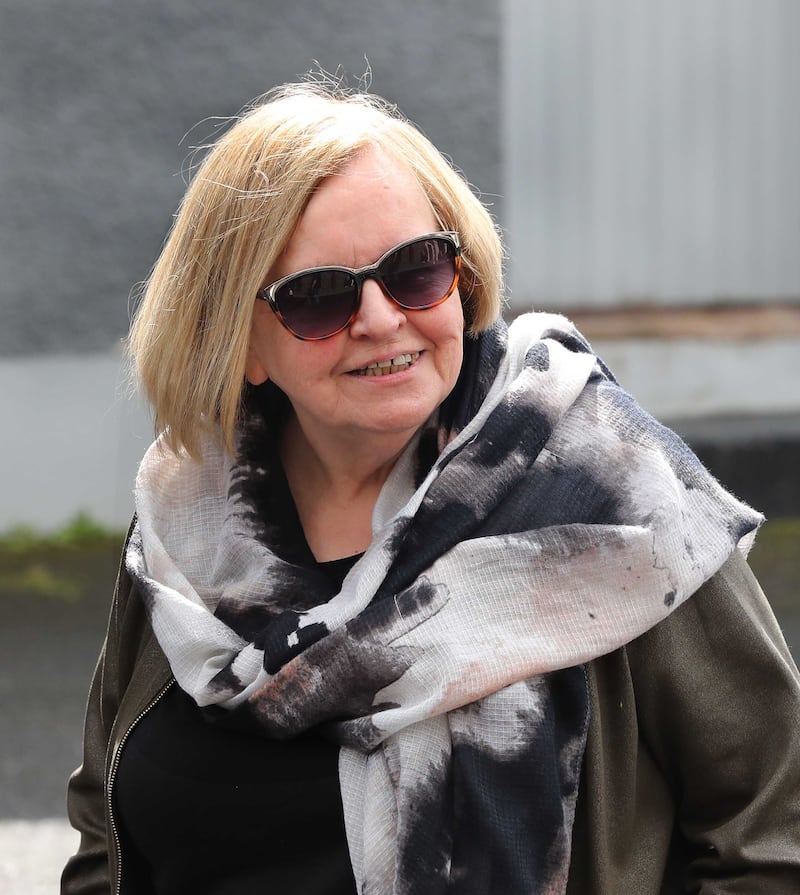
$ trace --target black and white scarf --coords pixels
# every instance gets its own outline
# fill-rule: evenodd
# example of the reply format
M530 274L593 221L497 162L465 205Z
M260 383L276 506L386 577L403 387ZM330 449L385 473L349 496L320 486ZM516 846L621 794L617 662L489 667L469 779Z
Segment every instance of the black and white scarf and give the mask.
M317 571L280 557L280 520L266 518L272 459L264 453L270 422L256 412L245 414L234 459L209 440L201 464L153 445L141 463L136 490L138 522L126 559L147 603L152 625L180 686L213 715L246 716L269 737L289 738L314 726L340 743L340 777L350 855L360 893L440 893L563 893L566 887L576 795L588 723L588 695L583 664L629 642L672 612L718 569L735 548L748 549L761 518L724 491L679 438L648 415L620 387L568 320L549 314L529 314L468 340L459 384L438 413L435 430L424 429L402 455L379 496L373 518L373 541L334 596L324 592Z

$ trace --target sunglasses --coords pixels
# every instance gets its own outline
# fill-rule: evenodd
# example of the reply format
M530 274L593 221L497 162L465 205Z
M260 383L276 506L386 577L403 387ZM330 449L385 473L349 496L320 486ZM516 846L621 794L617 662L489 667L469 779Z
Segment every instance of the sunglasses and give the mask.
M425 235L403 242L386 252L375 264L357 269L341 267L320 267L296 272L262 288L257 294L258 298L267 301L283 326L297 338L303 340L321 340L333 336L348 327L358 312L364 281L371 279L377 282L388 297L404 310L426 310L442 304L456 289L459 277L461 249L458 234L452 230Z

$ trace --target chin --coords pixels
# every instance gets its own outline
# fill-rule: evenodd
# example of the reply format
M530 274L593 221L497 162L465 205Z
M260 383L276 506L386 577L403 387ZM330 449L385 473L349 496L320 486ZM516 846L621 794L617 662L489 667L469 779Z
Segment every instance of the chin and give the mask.
M433 411L423 412L416 408L414 412L391 414L377 419L365 420L359 428L376 434L407 434L411 438L425 423Z

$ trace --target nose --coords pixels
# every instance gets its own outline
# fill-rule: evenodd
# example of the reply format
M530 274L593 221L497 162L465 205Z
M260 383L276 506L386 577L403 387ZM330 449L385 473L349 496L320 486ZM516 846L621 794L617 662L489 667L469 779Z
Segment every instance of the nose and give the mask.
M406 321L406 314L398 305L387 296L377 281L370 279L363 282L360 305L357 313L350 325L350 333L352 337L357 338L369 337L376 339L384 339L391 336L399 330Z

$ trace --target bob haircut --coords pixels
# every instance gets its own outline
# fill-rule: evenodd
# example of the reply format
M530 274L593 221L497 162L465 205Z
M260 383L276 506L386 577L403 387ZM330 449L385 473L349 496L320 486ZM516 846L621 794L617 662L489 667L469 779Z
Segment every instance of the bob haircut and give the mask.
M128 350L137 378L153 408L155 429L168 449L200 458L202 435L211 434L231 453L245 386L245 365L255 298L286 245L313 192L324 179L339 172L358 152L377 146L414 172L443 230L458 230L462 244L462 272L459 285L468 333L475 334L489 327L501 313L502 247L494 221L467 184L428 139L387 102L374 95L321 84L297 84L278 87L247 108L232 127L212 145L188 187L162 251L146 284L129 333Z

